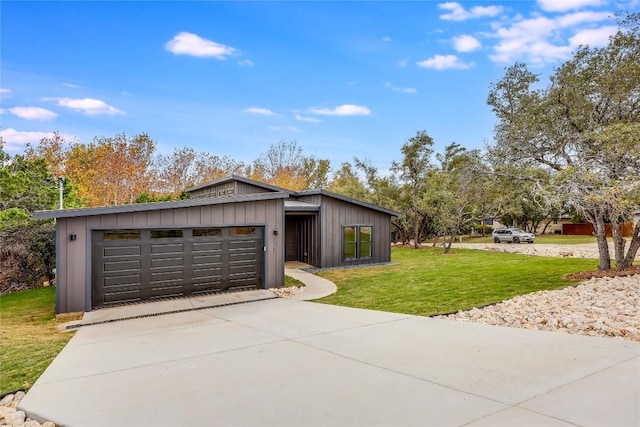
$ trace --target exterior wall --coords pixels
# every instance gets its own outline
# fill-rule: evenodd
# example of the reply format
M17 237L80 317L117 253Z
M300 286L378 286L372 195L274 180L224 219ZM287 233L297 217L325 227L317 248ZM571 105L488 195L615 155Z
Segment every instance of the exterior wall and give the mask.
M231 180L226 182L206 187L196 190L190 192L192 198L220 197L237 195L241 195L261 193L271 192L272 191L261 187L234 180Z
M169 209L90 216L57 219L57 293L56 312L60 313L90 310L91 262L91 230L98 229L168 227L252 225L265 227L264 243L266 247L264 274L266 287L278 287L284 285L284 204L282 199L242 202ZM74 241L69 240L72 233L76 236Z
M306 197L301 197L300 200L320 204L320 223L319 228L320 262L319 267L324 268L361 264L389 262L391 257L390 236L390 230L391 224L389 215L381 212L333 198L329 196L314 195ZM344 225L373 225L373 257L365 260L343 260L343 229Z

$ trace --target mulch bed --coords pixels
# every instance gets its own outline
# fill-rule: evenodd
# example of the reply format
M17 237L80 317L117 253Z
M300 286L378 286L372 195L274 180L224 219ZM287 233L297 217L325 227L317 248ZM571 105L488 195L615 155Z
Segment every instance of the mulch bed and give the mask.
M635 265L625 270L621 270L621 271L613 269L607 270L603 270L585 271L572 274L567 276L568 279L573 280L587 280L594 277L598 278L607 277L619 277L640 274L640 265Z

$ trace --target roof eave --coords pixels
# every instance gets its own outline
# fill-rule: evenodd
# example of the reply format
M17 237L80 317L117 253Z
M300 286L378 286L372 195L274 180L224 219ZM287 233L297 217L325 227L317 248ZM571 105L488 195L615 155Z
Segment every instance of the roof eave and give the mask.
M289 197L289 193L285 192L273 192L269 193L259 193L247 195L228 196L213 198L203 198L164 202L142 203L137 204L100 207L39 211L34 213L35 219L64 218L103 215L109 214L151 211L167 209L172 209L221 204L257 201L277 199L285 199Z

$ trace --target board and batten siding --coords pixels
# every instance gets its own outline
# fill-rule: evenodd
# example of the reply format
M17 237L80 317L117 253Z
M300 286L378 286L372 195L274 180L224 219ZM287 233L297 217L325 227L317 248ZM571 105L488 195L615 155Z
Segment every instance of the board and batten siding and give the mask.
M284 285L284 205L282 199L255 201L164 209L156 210L63 218L58 218L56 223L57 253L56 271L57 275L57 294L56 309L57 313L90 311L91 281L91 231L105 229L165 228L174 227L186 228L194 226L241 226L245 225L264 226L264 243L266 247L264 276L266 288ZM74 241L69 241L71 233L76 236Z
M320 236L321 254L320 267L324 268L349 265L390 262L391 255L390 238L390 215L365 207L350 203L324 195L316 195L304 201L320 204ZM343 260L343 227L348 225L371 225L373 229L373 258L357 260Z
M234 180L216 184L191 191L190 190L191 198L219 197L254 194L259 193L274 192L273 191L259 186Z

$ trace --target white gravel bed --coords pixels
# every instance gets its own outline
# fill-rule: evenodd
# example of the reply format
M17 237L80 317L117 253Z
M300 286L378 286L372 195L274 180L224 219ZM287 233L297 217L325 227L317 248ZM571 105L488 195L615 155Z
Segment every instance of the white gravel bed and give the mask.
M292 287L274 288L270 288L271 293L272 292L276 295L281 298L287 298L300 293L304 291L305 287L303 286L298 287L294 286L290 286Z
M463 311L437 318L444 318L503 326L578 334L592 336L619 337L640 342L640 273L632 276L616 277L592 278L578 285L558 290L536 292L516 297L491 306Z
M17 406L25 395L25 392L19 391L14 394L10 394L0 399L0 427L55 427L55 424L51 422L40 423L27 417L25 412L17 410Z
M599 255L597 245L593 244L571 245L537 244L529 244L525 243L515 244L503 243L499 244L493 243L453 243L455 248L474 249L498 252L515 253L530 255L556 257L587 258L599 259ZM611 246L610 251L613 255L613 247Z

